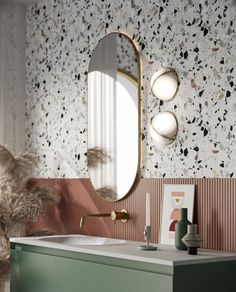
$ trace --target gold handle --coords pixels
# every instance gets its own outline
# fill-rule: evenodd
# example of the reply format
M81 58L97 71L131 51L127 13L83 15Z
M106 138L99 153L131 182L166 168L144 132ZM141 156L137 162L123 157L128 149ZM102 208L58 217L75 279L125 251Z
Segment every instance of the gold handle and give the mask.
M120 212L114 211L111 212L111 217L112 221L116 222L114 221L119 220L124 223L128 221L129 217L128 211L126 209L122 209Z

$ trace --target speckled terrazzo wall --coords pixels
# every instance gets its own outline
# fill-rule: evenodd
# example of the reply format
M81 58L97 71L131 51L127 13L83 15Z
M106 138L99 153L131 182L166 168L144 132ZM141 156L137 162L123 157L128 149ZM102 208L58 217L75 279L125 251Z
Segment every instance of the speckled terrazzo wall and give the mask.
M236 0L207 0L203 1L197 0L154 1L140 0L105 0L101 1L77 0L42 0L28 8L27 19L27 102L26 106L27 132L27 148L37 152L41 158L41 163L36 177L87 177L86 153L87 129L87 71L91 54L97 43L105 34L117 30L127 32L136 42L141 50L143 95L142 136L143 136L142 177L236 177L236 67ZM162 104L151 94L149 83L152 73L162 66L170 66L176 69L181 83L178 93L172 101ZM163 147L158 145L152 140L148 131L148 123L156 113L164 110L170 110L176 113L179 125L178 137L173 144Z

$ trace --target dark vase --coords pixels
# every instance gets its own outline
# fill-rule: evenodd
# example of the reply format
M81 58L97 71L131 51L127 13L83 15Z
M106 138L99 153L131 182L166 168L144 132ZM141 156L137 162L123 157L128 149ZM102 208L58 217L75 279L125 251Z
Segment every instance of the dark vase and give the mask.
M191 224L190 220L189 222L188 219L187 213L188 209L186 208L181 208L180 216L180 220L176 222L175 227L175 247L180 250L187 250L187 246L182 242L182 238L186 235L187 231L187 228L188 224Z

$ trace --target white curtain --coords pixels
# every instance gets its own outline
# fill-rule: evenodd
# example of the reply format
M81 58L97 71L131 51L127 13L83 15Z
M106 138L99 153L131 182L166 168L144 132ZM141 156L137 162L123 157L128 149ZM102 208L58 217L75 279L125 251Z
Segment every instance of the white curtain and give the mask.
M25 61L26 19L25 21L26 8L24 5L10 2L5 2L0 0L0 144L7 145L9 149L15 153L17 153L24 150L25 146Z
M110 187L115 193L117 189L116 160L116 135L115 126L116 118L115 119L116 112L115 103L116 97L116 74L117 70L116 49L116 35L112 35L108 38L104 38L96 48L96 52L90 62L88 81L88 101L89 105L88 118L88 148L98 148L103 150L109 157L105 164L99 164L96 168L90 169L90 177L96 189L104 187Z
M15 153L17 153L24 150L25 146L25 42L26 38L25 34L26 28L26 8L24 5L11 2L5 2L0 0L0 144L7 145L8 148ZM10 292L10 285L9 280L5 282L0 282L0 292Z

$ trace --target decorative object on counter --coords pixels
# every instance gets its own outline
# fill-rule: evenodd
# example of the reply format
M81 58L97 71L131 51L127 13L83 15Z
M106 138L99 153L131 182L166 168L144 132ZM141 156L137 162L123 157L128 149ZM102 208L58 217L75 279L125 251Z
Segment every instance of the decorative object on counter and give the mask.
M177 221L175 225L175 247L180 250L187 250L187 246L184 244L182 240L183 236L187 234L187 226L192 223L188 220L187 213L188 215L188 209L186 208L181 208L180 213L180 220Z
M147 244L138 246L138 249L146 251L150 251L157 250L157 246L151 245L150 246L151 236L151 226L145 226L144 232L143 232L144 234L144 238L146 242L146 243Z
M50 204L59 202L59 199L52 190L37 186L29 190L27 186L30 176L34 167L36 167L37 161L36 157L34 155L27 152L20 154L15 157L13 155L8 149L1 145L0 146L0 280L7 280L8 274L10 251L9 237L25 236L27 224L37 221L39 217L45 214L47 209Z
M150 216L151 211L150 210L151 206L151 202L150 202L151 200L150 193L146 193L146 226L150 226L151 224L150 225L150 220L151 214Z
M164 101L168 101L172 99L175 96L178 89L179 83L178 77L176 71L172 68L162 68L153 74L150 84L153 95L157 97L159 99Z
M156 116L151 119L150 126L150 133L153 139L159 144L163 145L167 145L173 142L176 138L178 127L177 120L174 114L166 111L167 112L162 112L157 114Z
M142 245L138 247L141 250L156 250L157 248L157 246L150 245L151 235L151 227L150 220L151 214L150 210L151 204L151 200L150 193L146 193L146 223L144 231L144 238L146 242L146 245Z
M188 184L163 184L163 200L161 220L160 237L160 244L166 245L170 245L175 246L175 226L176 222L180 219L180 208L188 208L188 219L191 223L193 220L193 214L194 196L194 192L195 186Z
M188 250L188 254L193 255L197 255L197 249L200 245L203 240L198 233L198 231L197 224L189 224L187 228L187 233L182 239L183 243L187 246Z
M120 212L116 211L112 211L111 213L91 214L87 214L83 215L80 219L80 227L81 229L84 225L87 218L98 217L110 217L113 222L119 220L123 223L125 223L127 222L129 218L129 214L127 210L126 209L122 209Z

